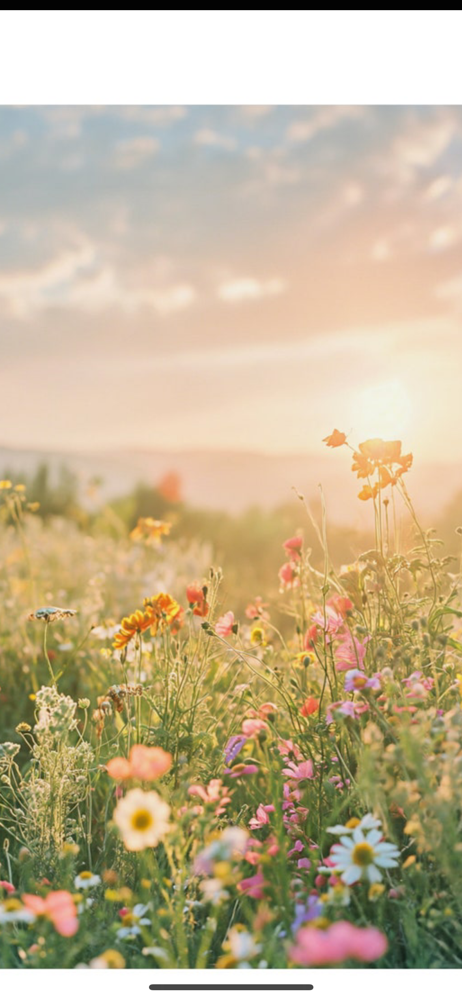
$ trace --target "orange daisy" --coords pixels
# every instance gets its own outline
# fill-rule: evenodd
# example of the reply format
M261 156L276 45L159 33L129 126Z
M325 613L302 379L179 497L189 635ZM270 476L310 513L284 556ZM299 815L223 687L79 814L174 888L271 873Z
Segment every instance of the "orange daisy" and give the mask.
M152 609L143 611L137 610L129 616L122 619L120 631L116 633L113 644L114 648L121 649L125 647L129 641L152 626L153 622Z

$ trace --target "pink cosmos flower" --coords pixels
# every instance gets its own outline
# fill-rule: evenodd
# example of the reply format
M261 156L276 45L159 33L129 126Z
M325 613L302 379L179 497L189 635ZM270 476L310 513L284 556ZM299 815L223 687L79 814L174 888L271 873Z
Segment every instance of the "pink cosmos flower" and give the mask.
M188 788L188 794L192 796L198 796L204 803L211 804L216 803L215 815L219 816L225 812L225 807L232 801L228 795L228 788L224 787L221 779L212 779L206 787L198 784L192 785Z
M263 889L266 885L263 873L260 869L255 875L244 879L238 883L237 887L239 891L248 896L255 899L264 899L264 894Z
M269 815L275 811L275 807L272 804L265 806L261 804L257 807L256 816L249 821L249 829L259 829L263 826L269 823Z
M64 890L50 892L45 898L27 893L21 896L26 908L37 917L43 916L49 919L59 934L65 937L72 937L77 931L79 926L77 916L76 906L71 894Z
M369 678L363 671L356 669L351 669L346 672L345 677L344 689L349 692L368 688L374 690L380 690L380 679L376 674Z
M215 633L222 638L226 638L232 634L235 621L234 612L229 611L219 618L215 625Z
M368 963L376 961L385 953L388 947L387 937L375 927L361 928L355 926L347 921L340 921L323 930L313 927L301 927L297 933L295 941L289 952L290 959L296 964L304 967L334 965L338 965L350 959Z
M323 611L316 612L312 617L312 621L328 636L335 636L340 630L344 628L344 621L341 615L332 608L326 605L325 616Z
M292 762L286 767L281 772L289 778L298 782L304 780L314 778L314 771L312 759L307 760L296 763Z
M267 702L261 705L258 710L258 714L261 719L266 720L269 716L278 713L278 707L275 703Z
M251 738L256 736L263 731L268 730L268 725L264 720L257 718L252 718L248 719L245 719L242 724L242 732L246 737Z
M301 535L296 535L286 540L283 544L286 554L290 558L288 559L296 560L300 559L302 547L303 547L303 539Z
M366 644L369 640L365 638L364 643L359 642L358 638L348 636L337 649L335 653L335 669L340 672L355 669L364 670L364 659L366 652Z
M367 704L361 702L345 701L339 701L328 705L326 712L326 720L329 725L334 721L333 711L337 711L341 714L353 718L357 718L366 711L368 710Z

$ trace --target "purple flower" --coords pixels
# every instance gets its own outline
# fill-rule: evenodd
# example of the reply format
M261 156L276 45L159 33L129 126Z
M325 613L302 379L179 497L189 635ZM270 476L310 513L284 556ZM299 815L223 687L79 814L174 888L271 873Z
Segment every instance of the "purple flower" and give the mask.
M225 763L228 765L234 761L247 741L247 737L240 735L236 735L229 738L224 751L225 757Z

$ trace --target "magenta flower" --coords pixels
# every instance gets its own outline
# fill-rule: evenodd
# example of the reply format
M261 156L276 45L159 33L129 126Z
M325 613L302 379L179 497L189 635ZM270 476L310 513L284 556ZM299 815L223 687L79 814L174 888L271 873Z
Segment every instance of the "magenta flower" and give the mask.
M368 638L362 643L354 637L348 636L337 649L335 653L335 666L337 671L347 671L351 669L355 669L364 670L364 659L366 652L366 645Z
M346 921L340 921L323 930L313 927L301 927L296 936L295 943L289 951L289 958L296 964L304 967L334 965L341 964L350 959L368 963L376 961L386 952L388 945L387 939L383 933L374 927L360 928Z
M234 612L229 611L219 618L215 625L215 633L222 638L226 638L233 633L235 621Z
M237 887L239 891L248 896L255 899L264 899L264 894L263 889L266 885L263 873L260 869L255 875L244 879L238 883Z

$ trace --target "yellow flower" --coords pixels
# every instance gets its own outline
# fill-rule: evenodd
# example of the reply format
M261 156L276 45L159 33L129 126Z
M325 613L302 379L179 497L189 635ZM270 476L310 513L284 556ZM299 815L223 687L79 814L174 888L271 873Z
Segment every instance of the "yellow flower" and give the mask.
M459 673L455 675L458 682L459 690L459 694L462 699L462 674Z
M90 968L109 969L124 969L126 966L126 962L121 953L114 949L108 949L92 960L89 963Z
M9 480L1 480L0 483L0 488L1 490L10 489L12 486L12 482Z
M385 890L385 886L381 883L377 882L371 884L368 893L368 900L373 901L381 896Z
M143 540L150 544L158 545L162 537L168 535L171 529L171 523L153 519L152 517L140 517L136 526L130 533L130 538L135 541Z
M260 625L256 625L251 631L250 637L250 641L252 646L259 645L266 646L266 635L264 629Z
M113 644L114 648L119 649L124 648L134 636L143 632L149 628L153 623L153 616L150 610L146 611L137 610L132 614L122 619L120 630L115 636Z

